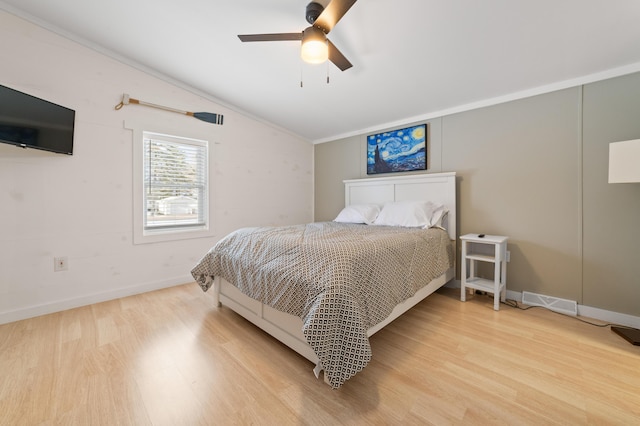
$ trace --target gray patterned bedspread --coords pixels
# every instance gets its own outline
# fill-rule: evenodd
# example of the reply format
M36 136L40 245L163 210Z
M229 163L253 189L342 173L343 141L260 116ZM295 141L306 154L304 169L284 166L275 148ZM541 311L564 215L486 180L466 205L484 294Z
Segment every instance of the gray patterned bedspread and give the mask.
M386 318L397 304L412 296L415 292L446 271L453 263L453 246L446 231L437 228L427 229L414 229L329 222L321 222L294 226L245 228L235 231L218 242L190 272L205 292L210 287L212 277L219 276L236 286L241 292L278 310L300 317L303 321L303 335L318 357L330 385L336 388L365 367L371 359L371 350L367 334L367 329Z

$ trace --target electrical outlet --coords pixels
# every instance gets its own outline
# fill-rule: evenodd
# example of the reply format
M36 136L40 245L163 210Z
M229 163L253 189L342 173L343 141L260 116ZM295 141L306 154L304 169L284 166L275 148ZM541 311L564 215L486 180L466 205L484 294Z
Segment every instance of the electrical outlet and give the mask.
M507 250L506 253L506 262L510 262L510 251Z
M55 257L54 260L54 272L64 271L68 270L68 262L67 257Z

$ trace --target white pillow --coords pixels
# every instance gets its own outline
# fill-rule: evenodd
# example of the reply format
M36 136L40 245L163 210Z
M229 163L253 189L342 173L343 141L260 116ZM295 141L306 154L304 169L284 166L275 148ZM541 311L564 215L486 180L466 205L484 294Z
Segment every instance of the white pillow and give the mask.
M362 204L358 205L351 205L344 208L334 220L335 222L352 223L357 223L372 224L377 217L380 211L380 206L373 204Z
M444 230L447 230L448 220L447 216L448 216L449 211L445 208L437 221L434 221L435 217L435 214L432 220L432 225L429 227L436 227L440 228Z
M394 202L386 203L373 224L378 225L428 228L435 226L439 226L445 212L445 207L441 204L437 204L430 201L423 202L407 201L402 202Z

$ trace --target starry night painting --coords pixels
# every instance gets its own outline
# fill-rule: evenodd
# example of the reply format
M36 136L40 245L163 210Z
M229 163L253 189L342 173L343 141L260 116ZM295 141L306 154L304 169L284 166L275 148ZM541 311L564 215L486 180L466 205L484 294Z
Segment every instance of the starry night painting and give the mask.
M367 174L372 174L396 172L416 170L426 170L427 159L426 148L426 124L417 125L417 126L371 135L367 137Z

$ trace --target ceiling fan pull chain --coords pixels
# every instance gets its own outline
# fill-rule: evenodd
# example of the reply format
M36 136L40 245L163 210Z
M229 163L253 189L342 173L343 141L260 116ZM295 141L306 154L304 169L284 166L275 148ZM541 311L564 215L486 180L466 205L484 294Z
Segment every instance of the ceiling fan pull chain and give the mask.
M303 65L301 61L300 70L300 87L303 88Z
M329 72L330 72L329 61L327 61L326 64L326 70L327 74L326 81L328 85L330 83L330 79Z

